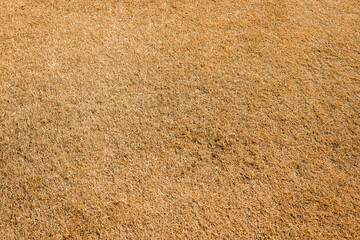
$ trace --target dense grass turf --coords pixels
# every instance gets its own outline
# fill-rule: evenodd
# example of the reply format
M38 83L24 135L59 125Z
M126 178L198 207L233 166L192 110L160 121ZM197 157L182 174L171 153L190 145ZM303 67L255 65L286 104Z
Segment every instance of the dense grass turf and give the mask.
M358 0L289 0L157 1L89 1L4 0L0 2L0 239L360 239L360 5Z

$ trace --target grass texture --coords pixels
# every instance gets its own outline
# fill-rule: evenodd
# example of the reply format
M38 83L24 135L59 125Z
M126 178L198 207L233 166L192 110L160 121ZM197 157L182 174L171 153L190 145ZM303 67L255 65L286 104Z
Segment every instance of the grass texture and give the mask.
M360 4L358 0L246 0L198 1L182 0L118 0L5 0L0 2L0 239L360 239Z

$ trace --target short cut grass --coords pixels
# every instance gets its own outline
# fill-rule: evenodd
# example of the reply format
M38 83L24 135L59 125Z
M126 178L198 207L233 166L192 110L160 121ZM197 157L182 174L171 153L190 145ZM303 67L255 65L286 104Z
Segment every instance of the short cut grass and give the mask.
M151 0L68 0L49 1L41 0L2 0L0 4L0 235L2 239L360 239L360 5L358 0L337 1L333 0L212 0Z

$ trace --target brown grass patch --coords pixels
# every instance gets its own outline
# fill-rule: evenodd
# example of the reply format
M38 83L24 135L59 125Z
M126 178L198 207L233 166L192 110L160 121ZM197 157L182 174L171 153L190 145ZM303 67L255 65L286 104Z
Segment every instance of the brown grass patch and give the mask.
M0 2L0 236L4 239L293 239L360 239L360 225L360 52L360 6L358 1L306 0L202 1L108 1L93 0L81 1L8 0Z

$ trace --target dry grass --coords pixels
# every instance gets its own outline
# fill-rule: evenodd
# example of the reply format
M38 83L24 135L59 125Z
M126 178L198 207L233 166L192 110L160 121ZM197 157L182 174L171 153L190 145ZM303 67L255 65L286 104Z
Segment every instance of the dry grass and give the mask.
M131 1L89 0L85 1L3 0L0 4L0 239L360 239L360 5L358 0L339 1L331 0L271 0L175 1L165 0Z

